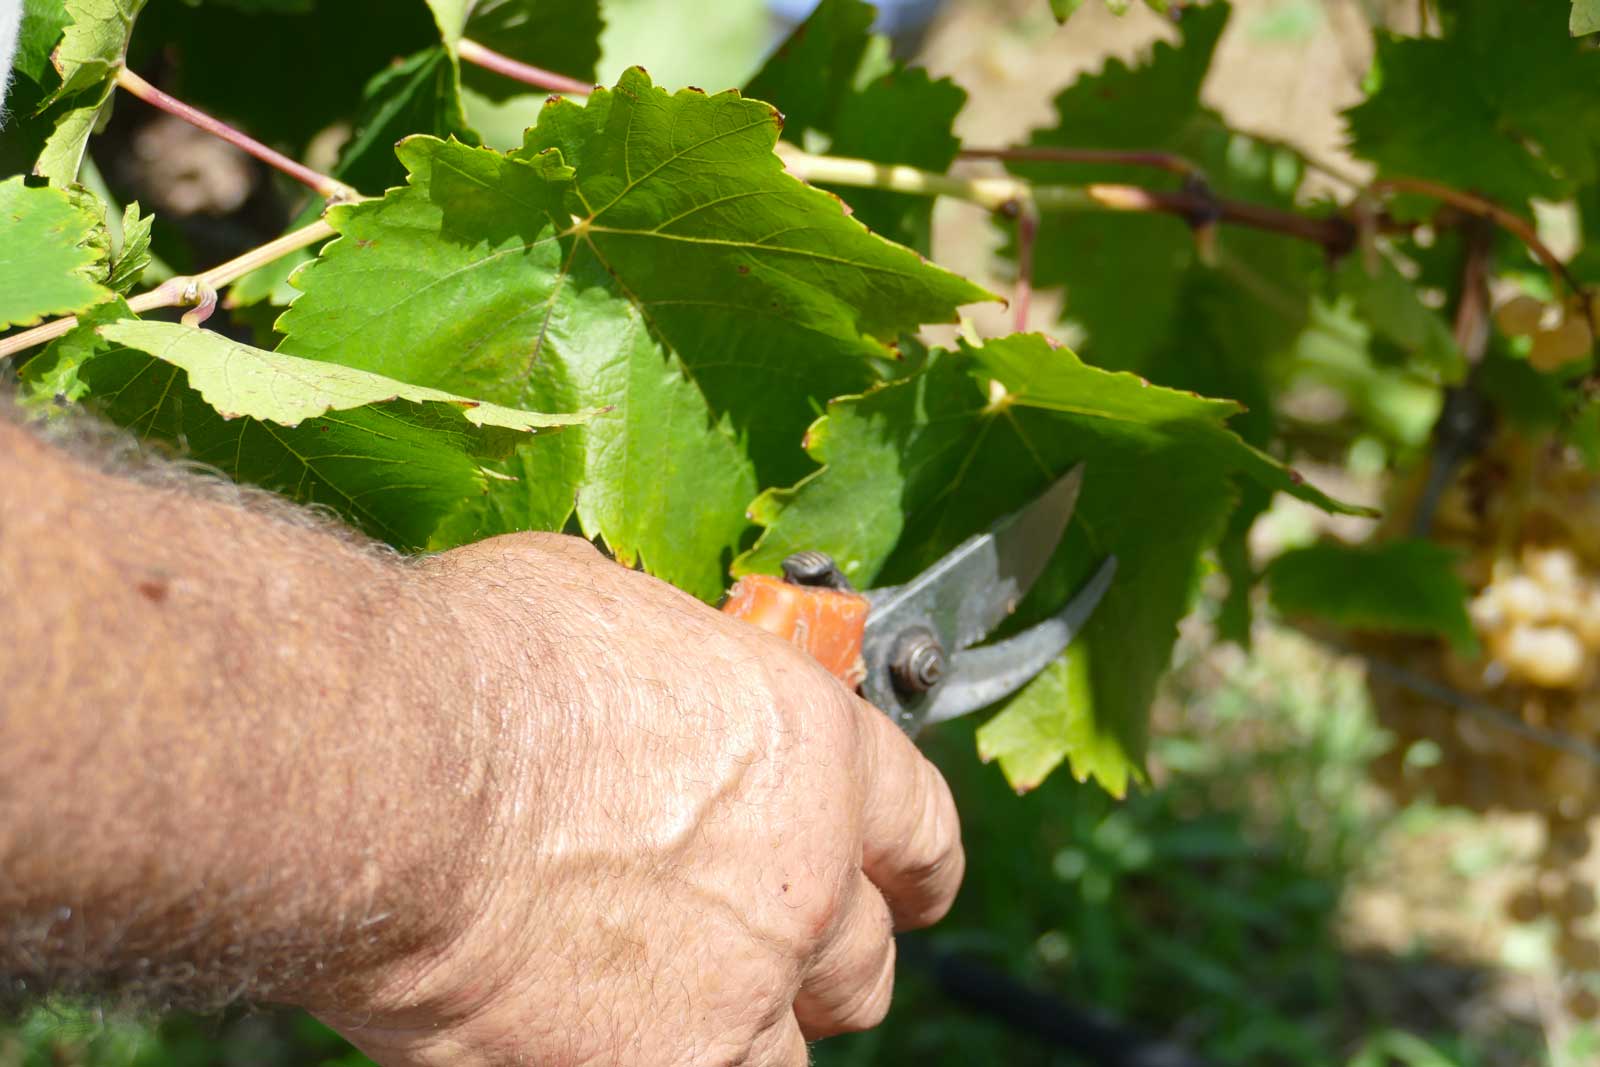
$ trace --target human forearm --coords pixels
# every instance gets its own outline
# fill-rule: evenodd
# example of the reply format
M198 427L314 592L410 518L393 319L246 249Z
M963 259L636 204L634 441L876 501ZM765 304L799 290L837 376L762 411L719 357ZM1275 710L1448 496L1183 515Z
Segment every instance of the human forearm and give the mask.
M301 1001L342 996L373 967L443 941L461 912L455 866L472 861L492 805L482 749L496 733L474 719L478 702L446 630L454 623L411 568L309 524L195 494L193 478L150 485L92 470L13 424L0 422L0 703L0 976L53 985L138 985L157 997L291 996Z
M931 923L948 908L963 870L956 817L946 785L897 728L795 647L603 557L582 539L548 534L507 534L406 565L364 554L332 534L90 472L0 424L0 677L0 975L32 981L57 966L100 984L171 976L179 993L201 988L307 1005L386 1067L495 1067L507 1063L644 1067L802 1067L808 1039L875 1024L887 1009L893 974L892 927Z

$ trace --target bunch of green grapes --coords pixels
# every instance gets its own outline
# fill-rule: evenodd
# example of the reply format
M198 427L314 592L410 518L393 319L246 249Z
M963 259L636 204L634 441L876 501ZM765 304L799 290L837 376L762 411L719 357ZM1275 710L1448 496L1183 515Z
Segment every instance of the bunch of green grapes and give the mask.
M1590 297L1580 294L1563 303L1547 303L1522 293L1504 302L1495 311L1496 325L1509 337L1530 337L1527 359L1534 367L1543 372L1553 371L1587 357L1593 347L1595 322L1600 320L1600 295Z
M1591 826L1600 809L1600 656L1600 482L1569 449L1503 431L1465 470L1441 500L1432 525L1435 539L1461 552L1462 575L1470 591L1469 615L1480 645L1477 655L1459 655L1442 640L1386 638L1366 645L1375 656L1454 690L1468 700L1443 702L1374 672L1370 683L1382 723L1399 741L1376 767L1381 781L1402 799L1423 796L1476 810L1534 812L1545 824L1545 843L1534 872L1507 900L1507 914L1521 923L1549 916L1557 926L1556 952L1574 984L1568 1009L1585 1019L1600 1013L1600 1003L1576 976L1600 970L1600 942L1589 928L1597 906L1592 877L1579 869L1592 847ZM1390 512L1392 522L1405 523L1419 488L1413 484ZM1495 706L1531 732L1472 711L1467 703Z

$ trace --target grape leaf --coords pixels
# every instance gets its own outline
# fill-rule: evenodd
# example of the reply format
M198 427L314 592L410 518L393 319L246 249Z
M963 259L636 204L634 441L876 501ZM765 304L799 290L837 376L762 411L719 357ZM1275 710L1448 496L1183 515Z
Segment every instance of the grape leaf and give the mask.
M88 139L108 117L116 83L108 80L98 91L78 95L50 107L48 114L53 117L53 128L46 138L33 167L34 173L58 185L70 184L76 181L87 147Z
M741 433L753 438L782 433L784 451L793 448L803 427L792 404L771 405L751 374L779 374L800 384L788 386L809 397L833 397L862 382L858 360L885 354L888 342L926 322L954 321L957 306L993 297L973 285L872 234L841 213L835 200L790 179L771 150L778 131L770 106L727 92L708 97L692 89L668 96L637 69L625 73L616 93L597 93L583 110L565 101L548 108L519 155L523 158L556 147L578 171L563 210L606 220L588 227L586 240L647 311L652 323L676 349L717 410L735 412ZM731 352L761 368L725 364ZM760 465L769 450L756 443L751 450Z
M54 127L39 154L33 171L61 185L75 182L90 136L109 115L117 75L123 67L135 17L145 5L145 0L64 0L63 9L70 19L50 59L62 79L56 89L44 98L41 107L53 107Z
M1574 36L1586 35L1600 30L1600 0L1573 0L1569 23L1569 32Z
M226 419L247 416L291 427L325 413L401 399L421 403L441 403L457 407L470 424L528 431L586 422L594 413L550 414L512 409L421 386L412 385L358 369L253 348L207 330L163 322L124 322L101 327L99 333L112 343L144 352L186 370L190 386Z
M965 91L947 78L933 79L921 68L900 68L884 74L845 98L838 112L829 149L832 154L894 164L903 164L941 173L955 160L961 143L951 130L967 99ZM931 221L934 198L887 190L834 187L833 191L849 204L857 218L875 232L927 254L931 251Z
M125 206L121 227L121 247L111 259L106 285L119 294L126 294L137 284L151 261L150 241L154 215L140 215L139 204L135 201Z
M1065 23L1070 16L1081 6L1084 0L1049 0L1051 11L1058 23Z
M808 130L830 137L830 154L912 166L937 172L947 170L961 146L952 131L967 94L950 79L932 79L924 70L897 65L858 87L870 57L872 8L858 0L825 0L795 30L746 89L746 95L767 100L785 114L785 138L798 145ZM850 205L857 218L875 232L926 254L930 253L933 198L879 189L826 187ZM824 45L835 66L826 71L807 65ZM826 107L816 106L824 91L836 94ZM826 73L834 82L825 90L818 79Z
M1351 510L1309 487L1225 426L1238 405L1153 386L1132 375L1093 368L1040 335L1020 335L933 356L918 374L834 403L809 434L810 453L823 467L791 489L766 492L751 510L765 530L755 547L735 562L735 573L770 572L793 550L829 551L852 581L863 588L904 581L994 519L1023 505L1076 462L1088 462L1083 495L1062 547L1017 614L1019 626L1057 608L1109 552L1120 559L1116 581L1081 637L1090 666L1092 702L1062 705L1060 678L1040 680L1009 703L1033 723L1027 729L1088 740L1075 773L1092 774L1109 788L1121 789L1143 759L1145 713L1191 595L1200 553L1215 541L1234 502L1235 473L1334 510ZM1004 391L991 395L990 378Z
M1568 36L1559 7L1547 4L1511 4L1496 0L1461 0L1444 8L1446 32L1443 38L1404 38L1379 32L1375 62L1379 85L1365 102L1345 112L1355 153L1378 165L1380 175L1404 175L1432 179L1475 192L1523 209L1530 198L1561 199L1596 177L1596 157L1600 150L1600 54Z
M374 194L403 181L405 173L394 152L394 145L404 137L419 133L441 138L452 138L473 146L480 140L468 124L462 105L458 63L443 46L434 46L402 59L374 76L363 91L362 104L351 139L342 147L334 176L357 189Z
M579 523L618 554L705 596L718 591L723 554L732 554L747 521L733 489L754 491L752 468L769 484L805 466L798 442L815 403L869 384L885 340L924 321L950 320L958 304L987 294L871 234L842 214L835 200L788 177L771 150L777 131L770 107L732 94L664 93L635 69L614 90L597 90L585 106L553 100L513 157L419 137L400 147L410 183L375 202L335 208L328 220L342 236L294 279L303 292L282 318L283 350L518 406L616 406L548 451L556 477L575 478Z
M326 506L372 534L403 550L423 547L441 518L487 489L482 460L505 454L513 431L472 426L459 404L397 400L309 417L292 428L252 418L225 419L188 385L184 369L107 339L95 330L168 325L131 322L107 325L132 316L121 299L92 308L82 324L25 365L21 378L25 397L76 400L144 440L164 442L186 456L240 480L275 490L301 502Z
M22 18L19 29L16 54L14 60L14 71L42 86L57 76L49 59L71 18L67 12L64 0L24 0Z
M1285 552L1268 566L1266 575L1275 609L1287 615L1322 619L1341 627L1384 632L1441 635L1447 637L1459 653L1470 658L1477 653L1478 643L1465 606L1468 591L1456 571L1454 552L1430 541L1412 540L1356 546L1327 542Z
M208 4L229 7L254 14L262 13L279 14L303 14L311 11L314 5L314 0L203 0Z
M863 0L822 0L808 18L783 42L743 90L747 96L772 103L782 111L784 128L790 140L799 143L804 130L831 132L835 118L854 81L868 46L875 14L873 6Z
M466 25L464 36L512 59L588 82L594 82L600 55L600 40L604 25L598 0L478 0ZM527 92L529 87L517 81L470 64L462 69L462 84L498 103Z
M79 373L84 364L109 346L94 332L96 327L136 317L121 295L114 297L79 314L77 326L24 363L18 375L17 399L21 405L38 413L55 414L59 406L80 402L91 389Z
M1360 256L1350 255L1334 269L1334 279L1339 290L1352 299L1355 311L1377 337L1396 347L1407 356L1410 364L1431 372L1447 385L1459 382L1465 372L1465 361L1449 328L1438 314L1421 303L1415 283L1401 274L1387 253L1380 252L1374 271L1368 271Z
M104 286L106 249L99 220L85 201L52 187L27 188L19 175L0 183L0 329L15 325L32 325L47 316L75 314L112 296Z
M1229 395L1215 380L1184 377L1196 364L1190 318L1207 314L1222 348L1202 354L1198 363L1259 368L1266 355L1290 342L1304 324L1310 294L1304 282L1320 261L1317 249L1281 235L1229 228L1219 239L1219 266L1214 270L1203 263L1185 222L1172 216L1049 211L1042 215L1035 250L1033 279L1037 287L1066 287L1065 314L1086 332L1081 354L1098 365L1141 372L1165 384ZM1200 101L1200 91L1230 10L1221 4L1184 11L1181 46L1158 42L1146 62L1134 67L1110 59L1099 73L1079 79L1056 97L1057 125L1031 134L1030 146L1171 151L1199 163L1216 193L1291 207L1301 168L1291 154L1240 137ZM1096 164L1014 163L1011 170L1035 182L1126 182L1174 189L1180 180L1142 167ZM1180 373L1166 380L1158 363ZM1232 325L1253 336L1230 337ZM1270 414L1263 411L1261 429L1270 429Z
M443 46L436 45L399 60L373 78L364 89L362 103L351 138L341 149L332 176L359 190L378 191L404 182L405 173L393 146L407 135L422 133L475 145L481 142L464 115L456 64ZM226 299L228 307L245 307L265 301L285 307L297 293L288 280L300 265L314 258L314 249L302 249L247 274L233 284ZM288 231L299 229L319 219L326 207L326 201L313 197L289 224Z
M998 761L1006 780L1020 793L1036 787L1065 760L1073 775L1081 783L1093 778L1114 796L1124 797L1130 778L1143 778L1136 764L1129 760L1113 730L1096 720L1088 649L1084 642L1074 642L1059 658L1044 669L1008 707L979 727L976 737L979 758L985 762Z
M1249 409L1234 425L1247 442L1264 447L1274 438L1273 374L1309 321L1311 284L1322 262L1318 248L1283 235L1230 227L1217 237L1216 265L1206 263L1186 222L1171 216L1047 211L1040 217L1032 277L1037 287L1065 287L1064 314L1083 332L1082 357L1100 366L1133 371L1161 384L1239 400ZM1239 135L1201 101L1201 90L1230 10L1220 4L1183 11L1181 44L1157 43L1146 61L1132 66L1110 59L1099 73L1082 77L1056 97L1057 124L1031 134L1032 146L1168 151L1198 164L1214 193L1292 209L1303 168L1292 152ZM1249 632L1249 590L1255 577L1242 546L1255 515L1265 506L1265 495L1246 486L1220 551L1231 589L1222 620L1228 636L1239 639ZM1011 170L1035 182L1127 182L1159 188L1177 188L1183 179L1144 167L1110 164L1013 163Z
M329 125L356 120L365 102L364 89L396 60L439 45L439 34L425 4L387 0L325 0L308 10L282 9L278 12L205 3L197 8L181 0L151 0L139 22L130 53L136 70L144 63L158 64L167 78L162 87L192 105L235 124L258 139L303 160L307 144ZM286 77L286 58L293 63ZM380 193L382 186L362 191Z
M472 7L472 0L427 0L427 5L432 12L440 34L446 45L453 53L464 32L468 16Z
M70 20L51 58L62 81L49 102L78 93L97 91L107 82L113 80L123 65L134 21L146 0L65 0L64 7Z

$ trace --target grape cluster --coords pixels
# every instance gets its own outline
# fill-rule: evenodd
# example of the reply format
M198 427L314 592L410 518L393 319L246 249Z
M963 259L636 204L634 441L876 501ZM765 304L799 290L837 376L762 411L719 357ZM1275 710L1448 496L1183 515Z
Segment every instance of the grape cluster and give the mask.
M1591 823L1600 813L1600 767L1584 750L1600 751L1600 483L1569 450L1505 431L1446 490L1434 518L1433 537L1461 552L1462 572L1470 591L1469 614L1481 648L1476 656L1458 655L1443 640L1386 638L1365 645L1375 656L1506 712L1527 726L1572 743L1564 747L1547 743L1373 673L1370 683L1382 723L1399 741L1375 768L1382 784L1403 799L1423 796L1480 811L1517 811L1537 814L1545 824L1545 842L1534 872L1505 902L1509 917L1522 923L1549 916L1559 930L1555 951L1570 976L1600 971L1600 943L1588 928L1597 908L1592 875L1578 869L1592 848ZM1600 1013L1600 1001L1575 981L1568 1010L1586 1019ZM1407 523L1421 486L1413 482L1389 511L1392 522Z
M1587 357L1594 343L1593 323L1600 320L1600 295L1591 299L1581 295L1564 303L1546 303L1526 294L1520 294L1506 301L1495 310L1495 323L1509 337L1529 337L1528 361L1539 371L1549 372Z

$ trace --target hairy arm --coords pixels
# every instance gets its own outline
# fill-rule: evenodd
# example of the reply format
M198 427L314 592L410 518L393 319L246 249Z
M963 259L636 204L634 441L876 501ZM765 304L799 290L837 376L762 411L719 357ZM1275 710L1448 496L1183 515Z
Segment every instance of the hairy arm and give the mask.
M364 547L286 507L241 506L235 488L105 473L0 419L0 882L0 993L139 989L158 1000L212 1003L239 995L307 1005L387 1067L488 1064L801 1067L808 1039L875 1024L887 1010L893 975L892 928L929 924L948 909L964 868L954 807L943 780L894 726L796 649L561 535L512 535L409 563Z
M94 470L10 422L0 421L0 729L0 968L14 988L133 987L157 1000L348 993L339 984L448 936L461 911L459 867L476 857L492 803L487 750L496 728L479 712L445 607L432 601L416 570L276 508L248 508L175 472L143 482Z

